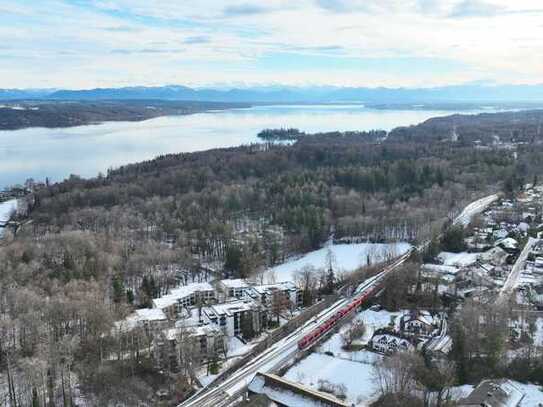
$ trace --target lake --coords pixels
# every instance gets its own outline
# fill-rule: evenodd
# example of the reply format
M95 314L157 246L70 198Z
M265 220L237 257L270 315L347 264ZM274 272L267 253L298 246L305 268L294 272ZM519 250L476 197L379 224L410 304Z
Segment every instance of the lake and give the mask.
M366 108L362 105L284 105L280 106L260 106L244 109L211 112L182 116L163 117L140 122L114 122L61 129L33 128L11 131L0 131L0 188L18 183L22 183L28 178L43 180L47 177L57 182L72 174L88 177L96 176L100 172L125 164L150 159L160 154L197 151L220 147L228 147L257 142L256 134L264 128L295 127L307 132L384 129L389 130L398 126L416 124L432 117L454 114L459 111L419 110L382 110Z

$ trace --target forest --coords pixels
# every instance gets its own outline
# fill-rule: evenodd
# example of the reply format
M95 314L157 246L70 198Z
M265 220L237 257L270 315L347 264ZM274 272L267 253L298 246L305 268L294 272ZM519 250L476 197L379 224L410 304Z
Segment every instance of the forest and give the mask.
M543 169L543 146L537 124L543 113L501 114L432 120L417 126L393 130L386 138L381 132L324 133L299 137L293 145L266 143L200 152L165 155L149 161L124 166L87 180L74 174L62 182L44 186L34 192L35 204L29 218L14 236L8 236L0 249L0 308L3 317L0 326L0 363L9 377L10 394L18 405L46 406L46 400L63 400L58 405L69 406L78 391L96 395L97 402L137 400L137 394L153 392L153 379L145 380L153 370L149 357L138 350L150 340L144 335L117 338L111 335L113 323L183 281L197 281L209 273L221 276L250 277L292 254L319 248L327 239L355 238L372 241L423 241L433 236L460 208L473 199L498 190L513 193ZM514 150L494 145L490 135L495 132L516 142ZM449 140L454 125L461 139ZM126 351L131 357L114 359Z
M85 101L25 100L20 101L7 101L0 104L0 130L12 130L33 127L59 128L94 124L109 121L139 121L167 115L185 115L212 110L245 107L249 104L233 103L199 102L182 101L142 100L130 100L120 101L116 100L95 102Z

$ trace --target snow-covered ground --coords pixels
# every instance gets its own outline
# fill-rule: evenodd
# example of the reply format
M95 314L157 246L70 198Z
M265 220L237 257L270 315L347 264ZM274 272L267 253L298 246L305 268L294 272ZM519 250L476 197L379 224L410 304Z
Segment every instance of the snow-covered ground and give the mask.
M446 252L442 252L437 256L443 263L443 265L448 266L457 266L462 267L471 265L476 263L477 259L479 255L478 253L472 253L464 252L456 253Z
M374 398L377 388L373 378L373 364L383 356L366 350L361 350L352 352L342 349L341 333L350 326L346 324L339 332L334 334L317 348L317 352L313 353L287 371L284 378L306 385L315 389L319 388L319 380L325 380L336 385L345 385L349 402L359 405L365 405ZM366 344L372 336L375 330L387 326L399 316L402 312L374 311L368 309L356 315L353 321L362 321L366 328L365 334L357 343ZM324 353L331 352L333 356Z
M249 343L245 344L240 340L236 337L232 337L228 339L228 350L227 357L230 358L234 357L243 356L252 350L253 347L256 346L257 342Z
M2 237L3 233L3 225L8 221L9 221L13 213L16 212L17 208L17 199L13 199L0 203L0 237Z
M319 388L319 380L326 380L336 385L343 384L346 388L347 401L359 406L366 406L377 396L378 388L374 376L373 367L371 363L351 361L333 357L323 354L313 353L286 372L285 378L302 384L315 389ZM533 384L525 384L514 381L513 382L525 395L518 407L536 407L543 406L543 387ZM451 388L451 397L456 400L467 397L475 386L464 385Z
M0 223L8 221L13 213L17 210L17 199L13 199L0 203Z
M367 265L368 257L373 264L389 257L396 257L402 255L410 249L411 245L404 242L386 244L376 243L365 243L343 244L330 245L318 250L305 254L300 258L289 261L268 270L267 275L269 279L272 275L276 281L294 281L297 272L307 266L311 266L317 269L322 269L326 266L328 249L332 251L333 266L337 272L351 272L362 266Z
M374 398L377 390L376 382L374 380L373 365L368 363L351 361L333 357L323 354L313 353L287 371L284 377L289 380L294 381L315 389L319 389L319 380L325 380L336 385L344 385L346 388L346 395L349 402L362 405Z
M373 311L368 309L356 315L353 321L362 321L366 329L363 337L359 339L356 343L363 345L367 344L377 329L384 328L388 326L392 321L396 322L398 316L402 315L402 312L389 312L385 310L377 311ZM350 327L350 323L344 325L339 332L335 333L318 348L320 352L332 352L335 356L356 361L360 361L373 362L377 354L364 350L356 351L352 352L342 349L342 342L341 333Z

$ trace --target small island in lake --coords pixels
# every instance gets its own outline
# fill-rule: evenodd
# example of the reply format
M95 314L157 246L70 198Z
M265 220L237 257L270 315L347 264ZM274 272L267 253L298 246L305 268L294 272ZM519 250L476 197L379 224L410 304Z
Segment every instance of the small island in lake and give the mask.
M256 135L261 139L267 141L276 141L297 140L300 136L304 136L306 133L302 132L296 128L279 128L275 129L264 129Z

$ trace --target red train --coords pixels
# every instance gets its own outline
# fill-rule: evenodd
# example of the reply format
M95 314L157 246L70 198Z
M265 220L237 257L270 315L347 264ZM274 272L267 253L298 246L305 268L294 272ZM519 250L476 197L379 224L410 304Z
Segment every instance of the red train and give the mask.
M304 350L316 341L316 340L329 331L343 318L348 315L371 297L375 293L378 291L381 285L379 281L377 281L361 293L361 294L348 304L339 310L332 316L325 321L319 326L303 337L298 343L298 347L300 350Z

